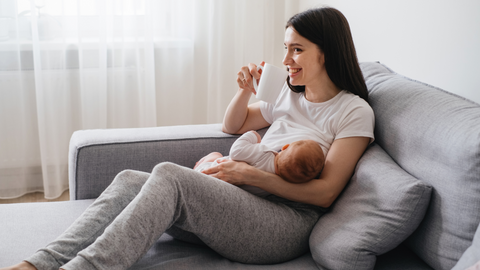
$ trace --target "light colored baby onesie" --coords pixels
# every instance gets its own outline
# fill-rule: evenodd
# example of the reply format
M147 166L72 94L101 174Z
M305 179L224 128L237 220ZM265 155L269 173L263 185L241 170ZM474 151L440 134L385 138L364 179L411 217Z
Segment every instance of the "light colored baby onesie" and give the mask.
M248 164L257 168L271 173L275 173L275 166L274 162L276 150L271 149L257 141L257 137L254 132L250 131L245 133L235 141L230 150L229 156L223 157L211 162L206 162L198 166L195 170L200 172L208 168L218 165L218 161L230 158L235 161L242 161L248 163ZM248 185L243 185L239 187L257 196L264 197L270 194L262 189Z

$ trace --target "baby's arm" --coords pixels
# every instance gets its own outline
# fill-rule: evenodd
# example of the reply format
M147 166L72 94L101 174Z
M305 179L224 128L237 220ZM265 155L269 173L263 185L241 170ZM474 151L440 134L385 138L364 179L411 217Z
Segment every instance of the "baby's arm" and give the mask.
M254 164L267 149L264 145L260 144L261 139L259 134L254 131L250 131L245 133L235 141L230 150L230 154L229 155L232 160L238 161L242 161L246 162L250 164Z

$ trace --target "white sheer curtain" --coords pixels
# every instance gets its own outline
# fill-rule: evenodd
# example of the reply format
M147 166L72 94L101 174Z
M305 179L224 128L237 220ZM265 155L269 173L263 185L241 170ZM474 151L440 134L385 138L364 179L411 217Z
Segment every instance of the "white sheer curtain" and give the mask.
M14 198L30 192L43 191L46 198L58 197L68 188L67 167L68 142L74 130L100 128L130 128L168 125L210 123L220 122L227 105L237 90L235 79L238 68L247 63L265 61L281 66L283 51L283 36L286 19L298 11L298 0L231 1L227 0L121 0L0 0L0 198Z

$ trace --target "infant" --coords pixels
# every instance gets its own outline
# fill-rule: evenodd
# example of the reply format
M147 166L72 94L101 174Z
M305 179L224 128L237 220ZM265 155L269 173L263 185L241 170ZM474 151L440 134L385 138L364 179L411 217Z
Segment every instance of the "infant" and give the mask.
M207 168L218 165L221 160L230 158L235 161L242 161L262 170L277 174L285 180L292 183L304 183L318 177L323 168L325 160L323 151L318 143L312 140L300 140L283 146L279 153L272 149L267 148L265 145L261 144L261 137L256 131L249 131L237 139L232 146L228 157L223 157L222 153L213 152L203 158L195 165L194 169L201 172ZM264 197L270 194L259 188L245 185L240 187L258 196Z

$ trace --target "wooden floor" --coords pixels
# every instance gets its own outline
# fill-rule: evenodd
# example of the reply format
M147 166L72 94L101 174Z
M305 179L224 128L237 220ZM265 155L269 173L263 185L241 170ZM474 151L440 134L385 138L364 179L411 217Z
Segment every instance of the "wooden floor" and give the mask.
M37 202L41 202L62 201L68 201L69 199L69 190L66 190L60 197L55 199L49 200L44 198L44 193L39 192L31 193L25 195L21 197L13 199L0 199L0 204L18 203Z

